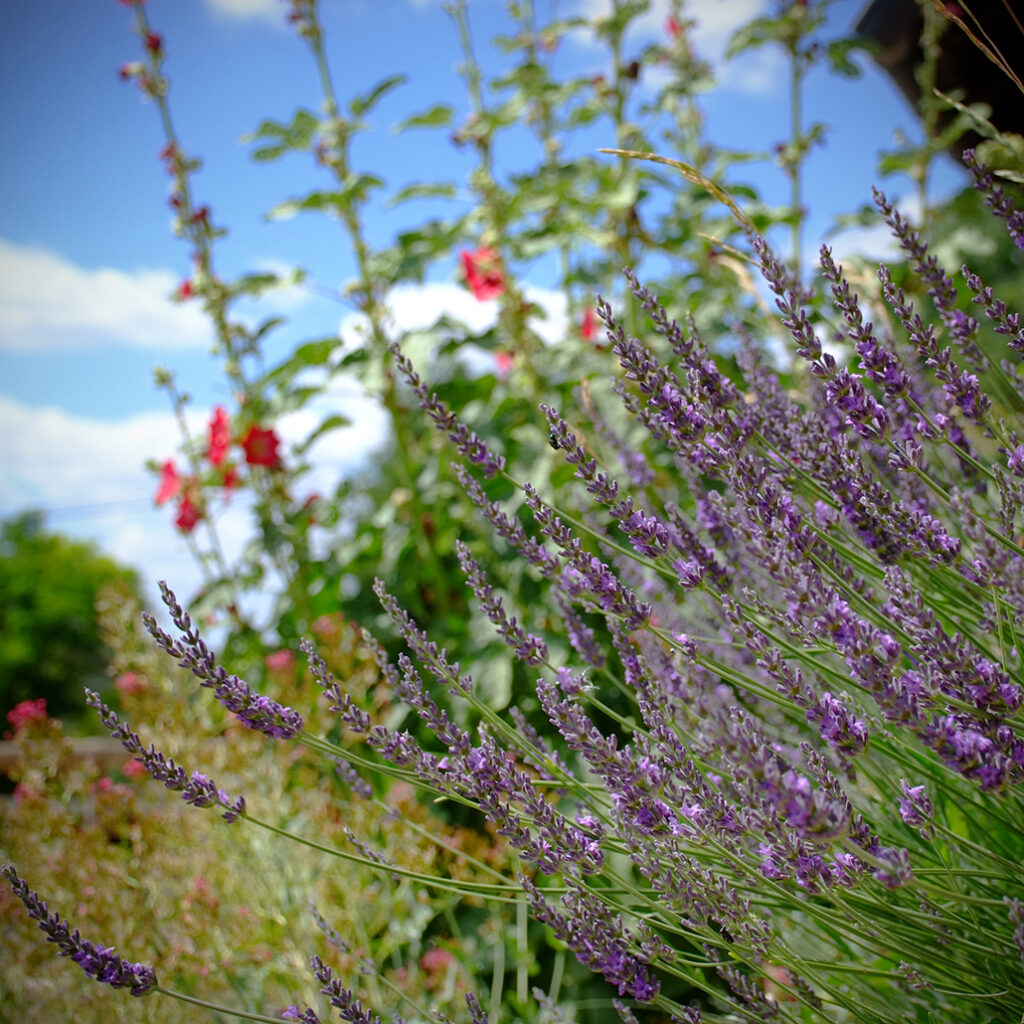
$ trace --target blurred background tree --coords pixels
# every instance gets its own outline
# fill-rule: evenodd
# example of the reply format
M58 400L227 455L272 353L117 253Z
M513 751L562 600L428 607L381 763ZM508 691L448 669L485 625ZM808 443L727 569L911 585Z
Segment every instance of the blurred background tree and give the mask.
M107 692L110 686L108 667L112 655L99 636L95 606L99 591L116 582L138 596L140 589L137 573L104 554L92 543L71 539L46 529L43 513L28 511L4 522L0 528L0 713L4 713L23 700L45 698L50 715L72 720L85 710L82 693L84 685Z

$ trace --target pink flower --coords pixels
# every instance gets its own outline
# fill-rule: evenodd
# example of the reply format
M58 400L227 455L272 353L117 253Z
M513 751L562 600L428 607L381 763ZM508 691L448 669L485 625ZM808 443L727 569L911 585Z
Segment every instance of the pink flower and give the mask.
M183 533L191 533L203 516L201 509L187 493L179 504L177 514L174 521L177 528Z
M581 337L585 340L591 340L595 334L596 326L596 315L592 307L587 307L583 313L580 329Z
M211 464L219 467L224 461L231 444L230 421L227 411L221 406L217 406L214 410L208 429L208 457Z
M665 29L668 34L674 38L678 38L682 32L682 27L679 21L675 16L670 14L666 20L665 25Z
M121 771L127 778L134 779L148 774L146 769L143 764L136 759L132 758L122 766Z
M167 460L162 466L159 486L155 498L155 503L159 506L164 504L178 495L182 488L182 482L173 460Z
M495 353L496 368L498 376L503 379L507 377L511 371L513 364L513 358L512 354L505 350L500 350Z
M180 283L173 296L176 301L184 301L192 297L194 294L192 283L190 279L185 279Z
M492 248L482 247L472 251L463 250L460 255L466 282L476 299L480 301L485 301L496 297L505 291L505 284L498 255Z
M273 469L280 468L281 464L278 449L280 441L273 429L267 429L256 426L251 426L241 441L246 457L246 461L249 465L264 466Z
M282 649L267 655L264 660L268 671L281 673L293 671L295 663L295 657L294 652L288 649Z
M146 688L145 679L136 672L129 671L118 675L114 680L114 687L121 696L133 695L143 692Z
M33 721L46 721L47 717L46 707L47 703L46 698L39 698L32 700L26 700L19 703L14 708L7 712L7 720L13 727L16 733Z
M435 947L424 953L419 962L419 966L423 970L431 973L445 970L454 959L453 954L449 951L443 948Z

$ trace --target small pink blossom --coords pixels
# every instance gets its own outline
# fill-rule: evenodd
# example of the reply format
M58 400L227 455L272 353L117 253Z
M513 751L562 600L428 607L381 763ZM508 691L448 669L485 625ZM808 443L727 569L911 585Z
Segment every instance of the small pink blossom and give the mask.
M265 658L265 663L268 670L272 672L290 672L294 669L295 663L295 657L294 652L288 649L282 649L268 654Z
M231 444L230 418L225 408L217 405L214 410L208 428L208 457L211 464L217 467L221 466L225 460Z
M514 361L512 354L505 350L500 350L495 353L495 358L497 375L503 379L507 378L511 371Z
M420 969L431 973L446 970L449 964L453 962L454 958L452 953L445 949L439 947L435 947L424 953L419 962Z
M182 481L173 460L167 460L161 467L161 473L159 485L154 500L159 507L178 495L182 488Z
M591 340L594 336L596 331L597 319L593 307L588 306L583 313L580 328L580 335L585 340Z
M114 684L115 688L121 696L128 696L138 694L142 692L146 689L145 680L137 673L130 671L118 675L114 680Z
M46 707L47 703L46 698L38 698L33 700L26 700L19 703L6 714L7 720L13 727L16 733L33 721L46 721L47 717Z

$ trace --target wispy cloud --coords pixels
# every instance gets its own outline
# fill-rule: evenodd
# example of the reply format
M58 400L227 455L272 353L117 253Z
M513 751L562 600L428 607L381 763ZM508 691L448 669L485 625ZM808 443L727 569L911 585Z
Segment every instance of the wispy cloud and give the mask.
M696 22L693 39L698 54L713 63L720 87L746 93L762 93L776 89L785 80L782 75L783 59L777 48L768 48L748 53L728 62L724 60L725 47L734 30L753 18L766 12L766 0L702 0L688 6L685 13ZM666 34L666 21L670 12L670 0L652 0L649 9L631 22L631 36L634 41L648 41ZM611 0L578 0L576 12L588 18L605 17L611 12ZM652 71L652 81L656 80L657 68Z
M170 271L150 269L128 271L112 268L85 269L47 249L20 245L0 239L0 351L37 353L86 349L114 344L146 349L191 348L210 344L210 328L196 304L176 306L168 298L179 282Z

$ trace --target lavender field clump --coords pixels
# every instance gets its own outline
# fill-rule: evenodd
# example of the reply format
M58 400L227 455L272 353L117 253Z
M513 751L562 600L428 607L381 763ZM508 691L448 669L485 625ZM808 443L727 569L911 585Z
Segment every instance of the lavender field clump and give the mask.
M509 4L511 70L485 85L463 0L446 6L459 38L470 111L449 139L472 156L464 214L400 232L392 248L375 248L364 219L383 180L357 166L352 145L397 74L342 106L335 93L319 4L290 0L282 8L317 70L322 110L262 123L251 137L258 162L304 151L331 184L274 208L272 218L320 210L342 227L356 267L340 294L361 319L356 345L334 335L265 361L275 316L255 326L235 306L286 282L273 273L222 278L214 250L224 232L194 193L197 167L172 125L164 38L151 27L144 0L127 0L142 55L119 72L159 111L174 230L187 244L192 268L174 300L203 303L234 406L213 409L207 437L189 434L174 376L158 372L184 430L178 457L159 464L157 497L204 571L204 592L190 603L162 581L163 617L120 607L114 706L90 690L85 701L129 756L116 780L71 763L42 702L27 702L11 721L23 752L0 891L12 934L27 921L85 972L90 992L124 988L175 1023L200 1013L258 1021L648 1024L1015 1022L1024 1018L1024 669L1016 630L1024 614L1024 335L1016 302L983 261L945 268L930 235L878 190L872 215L889 229L895 255L870 277L823 245L813 272L802 265L802 162L822 127L802 128L798 95L813 61L850 50L821 45L827 2L792 3L736 32L735 52L782 43L793 70L793 137L776 152L791 188L791 209L773 212L738 181L739 203L720 183L751 157L710 146L696 98L709 78L677 0L659 40L626 60L627 29L646 4L615 0L609 18L537 20L531 4ZM310 406L339 375L379 405L391 433L369 480L308 494L315 442L347 421ZM388 305L462 245L454 262L473 301L494 303L495 325L477 333L445 314L431 328L400 329ZM1018 263L1024 222L1007 180L970 149L971 199ZM566 337L544 340L526 282L531 259L558 256ZM614 73L556 80L551 54L584 25L609 54ZM216 524L230 501L248 502L254 529L236 563L226 555ZM531 136L541 162L503 177L494 142L506 128ZM562 143L595 122L622 148L576 158ZM413 181L390 199L453 198L455 183ZM442 104L409 118L403 130L448 129L454 112ZM140 882L148 868L172 876L181 907ZM654 99L637 91L641 73L658 67L667 82ZM923 198L935 137L910 166ZM293 443L284 426L289 411L307 413L308 436ZM788 262L773 247L783 226L793 233ZM76 906L75 917L90 941L49 906ZM691 162L654 155L658 137Z
M630 334L603 299L597 306L619 368L604 399L618 396L634 423L605 465L599 435L613 415L591 393L569 420L545 407L552 442L578 481L553 496L514 481L522 507L503 509L470 474L507 478L501 459L427 391L406 358L396 363L431 417L469 464L462 478L481 515L543 580L554 615L510 615L488 576L484 544L462 544L458 552L469 587L513 656L531 669L545 729L529 727L520 709L500 714L475 695L476 682L378 586L379 601L408 649L394 663L367 633L386 680L435 737L427 750L411 733L368 722L309 644L309 667L349 736L363 741L365 753L301 731L298 740L351 766L381 764L427 793L478 810L520 855L520 872L464 893L526 899L530 913L615 990L622 1019L797 1021L1010 1020L1021 1011L1024 926L1019 879L1024 840L1019 789L1024 768L1017 622L1024 606L1021 443L1013 405L985 394L985 381L1017 382L1013 361L988 357L976 342L986 325L949 314L943 296L951 284L919 238L879 196L879 206L936 295L942 327L923 318L882 267L878 273L894 327L875 328L826 248L820 265L834 297L834 315L811 313L802 289L759 236L750 243L794 351L810 370L805 392L788 391L759 346L744 344L737 380L722 374L693 323L676 323L631 273L629 286L651 325L643 340ZM302 717L228 678L168 589L163 591L183 642L146 620L160 646L199 677L247 725L282 743L298 731ZM72 936L10 867L4 870L16 893L62 948L97 979L139 994L158 987L152 972ZM167 776L166 763L97 702L104 720L156 777L202 807L228 798ZM315 954L312 977L344 1021L377 1019ZM981 281L963 268L977 301L1002 336L1014 325ZM319 1021L316 1010L294 1005L285 1019ZM858 358L843 363L827 350L839 340ZM488 1017L470 995L471 1019ZM252 822L241 804L230 817Z

